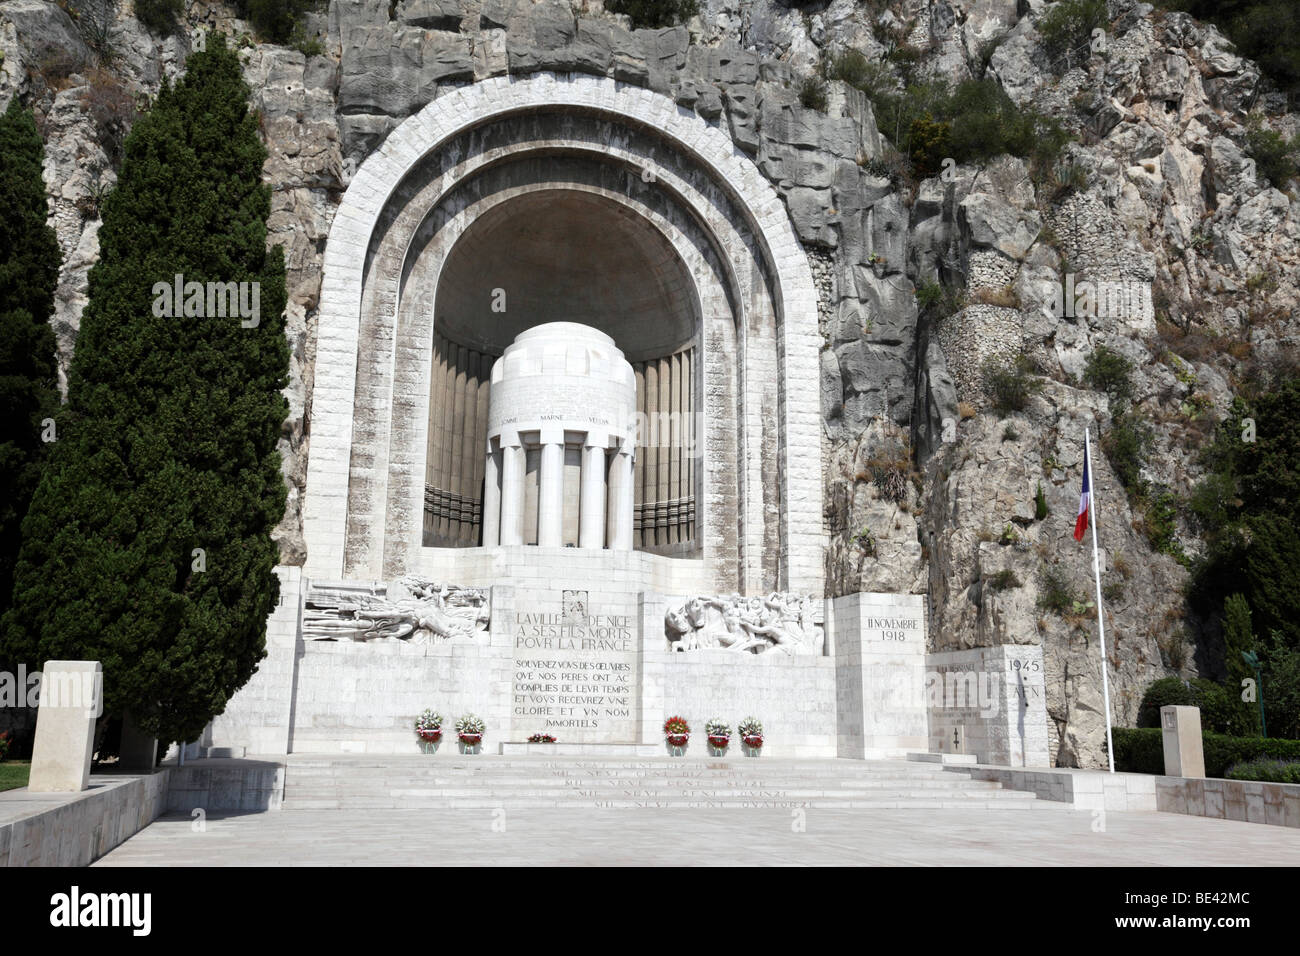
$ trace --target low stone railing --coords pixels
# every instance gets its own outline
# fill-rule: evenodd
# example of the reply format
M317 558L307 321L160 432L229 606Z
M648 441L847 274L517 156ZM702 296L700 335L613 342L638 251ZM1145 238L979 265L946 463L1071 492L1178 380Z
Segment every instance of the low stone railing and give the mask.
M85 866L110 851L154 821L165 809L171 770L166 768L144 776L92 775L89 789L79 792L30 793L26 788L0 793L0 868L27 866Z
M1291 784L1211 778L1194 778L1161 776L1155 778L1157 808L1162 811L1230 820L1300 828L1300 784Z

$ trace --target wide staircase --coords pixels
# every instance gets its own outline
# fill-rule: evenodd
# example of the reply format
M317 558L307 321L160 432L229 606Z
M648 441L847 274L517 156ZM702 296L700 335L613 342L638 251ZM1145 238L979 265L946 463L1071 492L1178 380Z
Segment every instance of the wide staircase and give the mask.
M1053 806L1026 792L1004 790L999 783L973 780L968 772L902 760L881 760L666 757L619 758L467 755L441 753L435 755L351 756L293 755L285 758L283 809L390 809L723 807L925 809L978 808L1030 808Z

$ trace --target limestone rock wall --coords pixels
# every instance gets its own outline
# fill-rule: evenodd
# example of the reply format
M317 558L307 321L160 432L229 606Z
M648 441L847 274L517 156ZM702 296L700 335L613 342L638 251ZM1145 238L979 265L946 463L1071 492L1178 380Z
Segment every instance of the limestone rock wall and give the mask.
M402 120L448 89L492 76L549 70L593 73L656 90L723 130L772 182L808 252L819 295L828 591L929 591L932 650L1037 642L1043 646L1057 761L1095 766L1103 757L1096 656L1086 615L1044 615L1037 604L1042 569L1061 566L1084 591L1089 552L1068 538L1077 497L1083 426L1105 427L1111 409L1080 381L1088 351L1104 343L1135 363L1135 407L1154 430L1145 478L1182 493L1198 478L1194 451L1244 375L1268 374L1295 351L1300 203L1261 180L1244 147L1249 110L1290 135L1300 122L1214 28L1128 0L1111 0L1105 51L1057 76L1035 29L1046 4L1011 0L839 0L798 8L777 0L704 0L700 16L677 28L638 31L591 0L335 0L309 22L323 56L256 42L228 6L194 1L186 25L236 33L270 152L265 172L274 189L271 239L287 250L293 368L282 448L291 505L277 534L286 564L304 560L299 504L310 447L314 323L323 248L338 201L357 167ZM64 255L54 323L66 370L97 249L98 200L113 183L112 154L131 109L183 66L191 37L153 38L121 7L110 25L117 58L100 63L67 12L44 0L2 0L0 9L0 106L16 92L36 106L45 132L52 217ZM913 184L877 175L886 145L865 95L836 81L828 84L825 112L802 106L798 90L823 57L853 46L874 60L900 41L916 47L918 76L995 78L1015 102L1049 112L1077 135L1066 156L1074 171L1065 185L1033 177L1023 161L1007 157ZM1208 663L1180 641L1187 626L1177 595L1186 573L1171 557L1153 554L1103 456L1095 456L1108 566L1116 711L1128 718L1146 681L1166 673L1190 674ZM1029 355L1045 385L1026 410L1002 421L988 409L980 372L986 358L1007 360L1017 351ZM1067 275L1130 281L1137 291L1115 315L1058 316L1045 306ZM965 293L954 308L918 311L916 288L939 279ZM1194 323L1223 346L1178 356L1169 329ZM1051 514L1036 521L1032 497L1041 483ZM1195 528L1178 527L1184 549L1196 554ZM1021 583L998 590L989 581L1005 570ZM101 103L109 87L127 100Z

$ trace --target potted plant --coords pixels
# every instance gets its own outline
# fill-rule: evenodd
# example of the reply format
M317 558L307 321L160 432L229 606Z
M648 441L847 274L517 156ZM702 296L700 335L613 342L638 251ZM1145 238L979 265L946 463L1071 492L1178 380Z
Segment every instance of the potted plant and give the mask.
M427 709L415 720L415 729L423 753L431 754L437 751L442 735L441 729L442 715L431 709Z
M684 754L689 740L690 728L687 722L679 716L672 716L664 723L664 730L666 742L671 755L680 756Z
M553 744L557 743L557 738L551 734L545 733L533 733L528 739L528 744Z
M469 712L456 720L456 728L461 754L479 754L481 747L481 743L485 730L485 723L482 718Z
M715 718L705 723L710 755L715 756L725 756L732 731L730 725L719 719Z
M8 732L0 732L0 761L3 761L7 755L11 745L11 738Z
M760 755L763 744L763 728L761 722L755 717L749 716L740 721L737 729L742 738L743 749L746 756L756 757Z

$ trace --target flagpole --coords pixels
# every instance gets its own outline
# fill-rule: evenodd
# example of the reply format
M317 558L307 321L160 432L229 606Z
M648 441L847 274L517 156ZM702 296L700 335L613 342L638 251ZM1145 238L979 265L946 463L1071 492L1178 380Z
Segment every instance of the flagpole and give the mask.
M1097 538L1097 480L1095 472L1091 465L1089 429L1085 428L1085 447L1086 465L1090 480L1089 514L1092 533L1093 561L1101 655L1102 659L1101 665L1106 723L1109 772L1115 773L1110 700L1109 698L1107 656L1106 648Z

